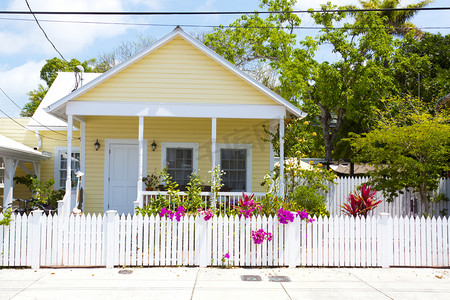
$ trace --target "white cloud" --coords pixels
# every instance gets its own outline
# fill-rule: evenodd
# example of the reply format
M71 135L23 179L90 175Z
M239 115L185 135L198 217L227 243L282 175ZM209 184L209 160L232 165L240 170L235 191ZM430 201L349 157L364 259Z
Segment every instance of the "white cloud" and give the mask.
M71 21L106 22L126 22L131 17L123 16L88 16L66 15L37 15L38 20L41 20L41 24L50 39L55 45L58 50L68 59L75 54L91 46L95 42L99 40L104 40L118 36L125 33L131 27L123 26L90 24L45 22L44 20ZM134 5L140 5L149 8L153 8L157 7L161 0L146 1L140 0L79 0L75 1L71 0L28 0L33 11L113 11L138 10ZM47 56L51 55L56 56L55 51L34 22L16 22L8 23L11 25L3 28L0 39L7 38L8 41L20 41L10 51L4 46L0 46L0 53L26 52L36 54L41 53ZM11 10L28 10L26 3L22 0L12 0L7 8Z
M41 61L30 61L20 66L9 69L5 67L0 66L0 86L10 98L14 101L22 108L28 100L27 92L28 92L37 88L39 83L44 84L45 87L45 82L41 81L39 76L41 68L46 63L44 59ZM19 116L20 110L1 93L0 95L0 99L2 110L5 110L7 114L13 117Z

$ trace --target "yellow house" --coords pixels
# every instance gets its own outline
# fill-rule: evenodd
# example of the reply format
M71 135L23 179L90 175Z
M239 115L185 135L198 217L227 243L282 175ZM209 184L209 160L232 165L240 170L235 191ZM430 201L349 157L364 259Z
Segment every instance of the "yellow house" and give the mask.
M302 112L296 107L244 73L177 27L176 29L143 51L104 74L82 74L82 86L55 101L43 101L36 114L41 114L42 124L51 117L55 124L59 122L63 127L32 124L44 134L67 133L67 142L50 144L53 159L55 179L59 188L64 184L69 192L73 183L73 168L80 169L83 174L82 181L84 192L84 211L92 213L100 213L113 209L121 213L133 213L135 203L142 205L142 177L167 165L170 174L181 185L185 184L189 174L198 170L201 177L208 179L208 171L217 164L225 171L224 183L231 191L263 192L261 185L264 175L273 166L274 156L270 143L262 141L267 137L263 127L274 128L279 124L284 128L284 118L289 115L302 116ZM60 73L51 89L57 90L60 83L66 89L74 83L73 73ZM64 211L68 213L73 207L73 195L67 191L64 201ZM71 165L60 161L71 157ZM280 135L280 143L283 148L283 129Z

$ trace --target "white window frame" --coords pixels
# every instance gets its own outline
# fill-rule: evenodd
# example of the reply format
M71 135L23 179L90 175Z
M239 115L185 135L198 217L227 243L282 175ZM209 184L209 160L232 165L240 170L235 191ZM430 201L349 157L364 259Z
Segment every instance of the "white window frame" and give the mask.
M161 145L161 170L165 167L167 166L167 148L190 148L194 151L192 151L193 158L192 166L193 172L197 172L198 170L198 159L199 147L198 143L184 143L166 142L162 142ZM165 182L161 182L162 185Z
M215 155L216 159L216 162L220 167L221 163L221 150L224 149L232 149L240 150L244 149L247 150L246 153L246 189L248 189L244 192L252 192L252 144L237 144L219 143L217 144L216 145L216 151Z
M4 162L2 157L0 157L0 188L4 188L4 177L5 167Z
M54 189L56 190L60 189L65 188L65 184L64 186L60 186L60 153L63 152L67 152L67 147L63 147L57 146L56 148L55 146L54 165L54 181L55 181L54 185ZM72 147L72 154L75 153L79 153L80 155L80 170L82 164L81 160L81 156L80 147ZM76 190L76 186L71 188L73 189L71 190Z

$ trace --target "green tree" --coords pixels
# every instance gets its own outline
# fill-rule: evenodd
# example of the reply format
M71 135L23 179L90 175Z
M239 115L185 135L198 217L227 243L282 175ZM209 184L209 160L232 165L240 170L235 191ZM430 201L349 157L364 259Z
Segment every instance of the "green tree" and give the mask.
M21 113L21 117L32 117L32 116L46 94L48 90L49 89L45 87L41 84L39 84L37 89L29 92L26 94L29 96L29 100L22 109Z
M48 90L56 78L58 72L73 72L75 68L79 65L83 66L85 72L94 72L95 70L92 65L95 60L92 59L81 62L74 58L68 63L65 61L56 57L46 60L46 64L42 68L40 72L40 78L46 82L47 86L46 88L41 84L39 84L38 89L28 92L29 100L23 108L21 112L21 116L27 116L31 117L45 96Z
M380 118L379 128L368 133L354 136L351 142L357 153L357 160L370 162L376 169L370 173L372 180L368 183L377 190L381 190L388 199L393 199L403 188L411 188L420 195L421 200L424 204L426 213L429 214L429 204L433 199L432 194L437 188L442 174L450 169L448 163L450 152L450 126L447 118L442 116L434 117L426 112L423 107L418 109L416 104L409 100L394 99L386 102L390 107L390 112Z
M282 96L309 114L311 120L316 119L320 122L326 161L331 161L333 149L344 122L355 122L364 127L364 121L371 112L370 107L383 96L388 96L395 91L395 85L392 79L392 68L385 68L385 62L390 60L398 43L383 25L383 21L376 12L360 13L354 22L342 24L348 14L344 12L336 13L321 12L311 14L316 23L325 27L316 38L309 37L299 41L294 33L295 27L300 25L300 18L291 12L296 1L290 0L262 0L259 7L272 11L288 11L283 14L273 13L264 18L256 14L249 16L244 14L228 28L218 27L212 34L208 35L207 44L237 66L243 61L260 60L268 62L272 68L278 72L280 85L276 90ZM340 59L336 62L318 62L314 56L318 46L328 44ZM321 7L324 11L336 7L329 4ZM362 30L371 27L370 31ZM338 22L340 27L334 27Z
M397 70L395 76L399 83L400 91L403 95L412 95L420 98L428 103L435 102L441 97L445 96L450 90L450 35L445 36L438 34L424 33L419 41L409 36L404 39L398 51L398 55L395 60L395 64L400 66Z
M418 10L414 10L415 9L422 8L429 4L435 0L427 0L418 2L418 3L406 5L405 7L400 7L401 0L359 0L361 8L366 9L385 9L408 8L413 10L389 10L376 12L384 20L384 24L390 27L389 32L392 34L400 36L405 36L407 33L412 31L416 36L420 36L422 33L414 24L409 21L411 19L417 14ZM353 14L358 19L360 13L355 11ZM353 6L348 6L348 8L356 9L359 7Z

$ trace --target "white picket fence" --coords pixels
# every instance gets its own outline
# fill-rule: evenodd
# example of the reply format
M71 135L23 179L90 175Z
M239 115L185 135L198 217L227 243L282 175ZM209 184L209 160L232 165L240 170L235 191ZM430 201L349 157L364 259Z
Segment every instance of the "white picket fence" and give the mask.
M413 193L408 190L403 190L404 194L400 194L393 202L387 202L380 191L376 193L376 198L383 201L376 209L369 213L371 215L377 215L380 213L385 212L389 213L393 216L422 216L425 211L424 205L420 201L419 195ZM337 216L341 215L341 206L346 202L346 198L359 186L369 181L370 177L338 177L336 185L330 185L330 191L327 195L327 208L331 215ZM430 214L437 217L443 215L450 216L450 201L442 201L440 202L430 204ZM443 194L450 198L450 178L440 180L438 192Z
M296 218L294 222L286 225L279 223L276 217L244 218L221 216L205 221L199 217L187 216L179 222L157 216L125 215L119 216L112 210L103 216L97 215L46 216L36 212L29 216L14 215L10 226L0 226L0 266L30 266L34 268L45 266L197 266L203 267L228 265L237 266L321 266L340 267L347 266L362 267L415 266L450 266L449 256L450 226L448 218L391 217L387 214L364 218L340 217L318 218L314 223L307 223ZM272 233L274 239L255 246L251 237L252 230L259 229ZM230 259L221 260L226 253L230 254Z

